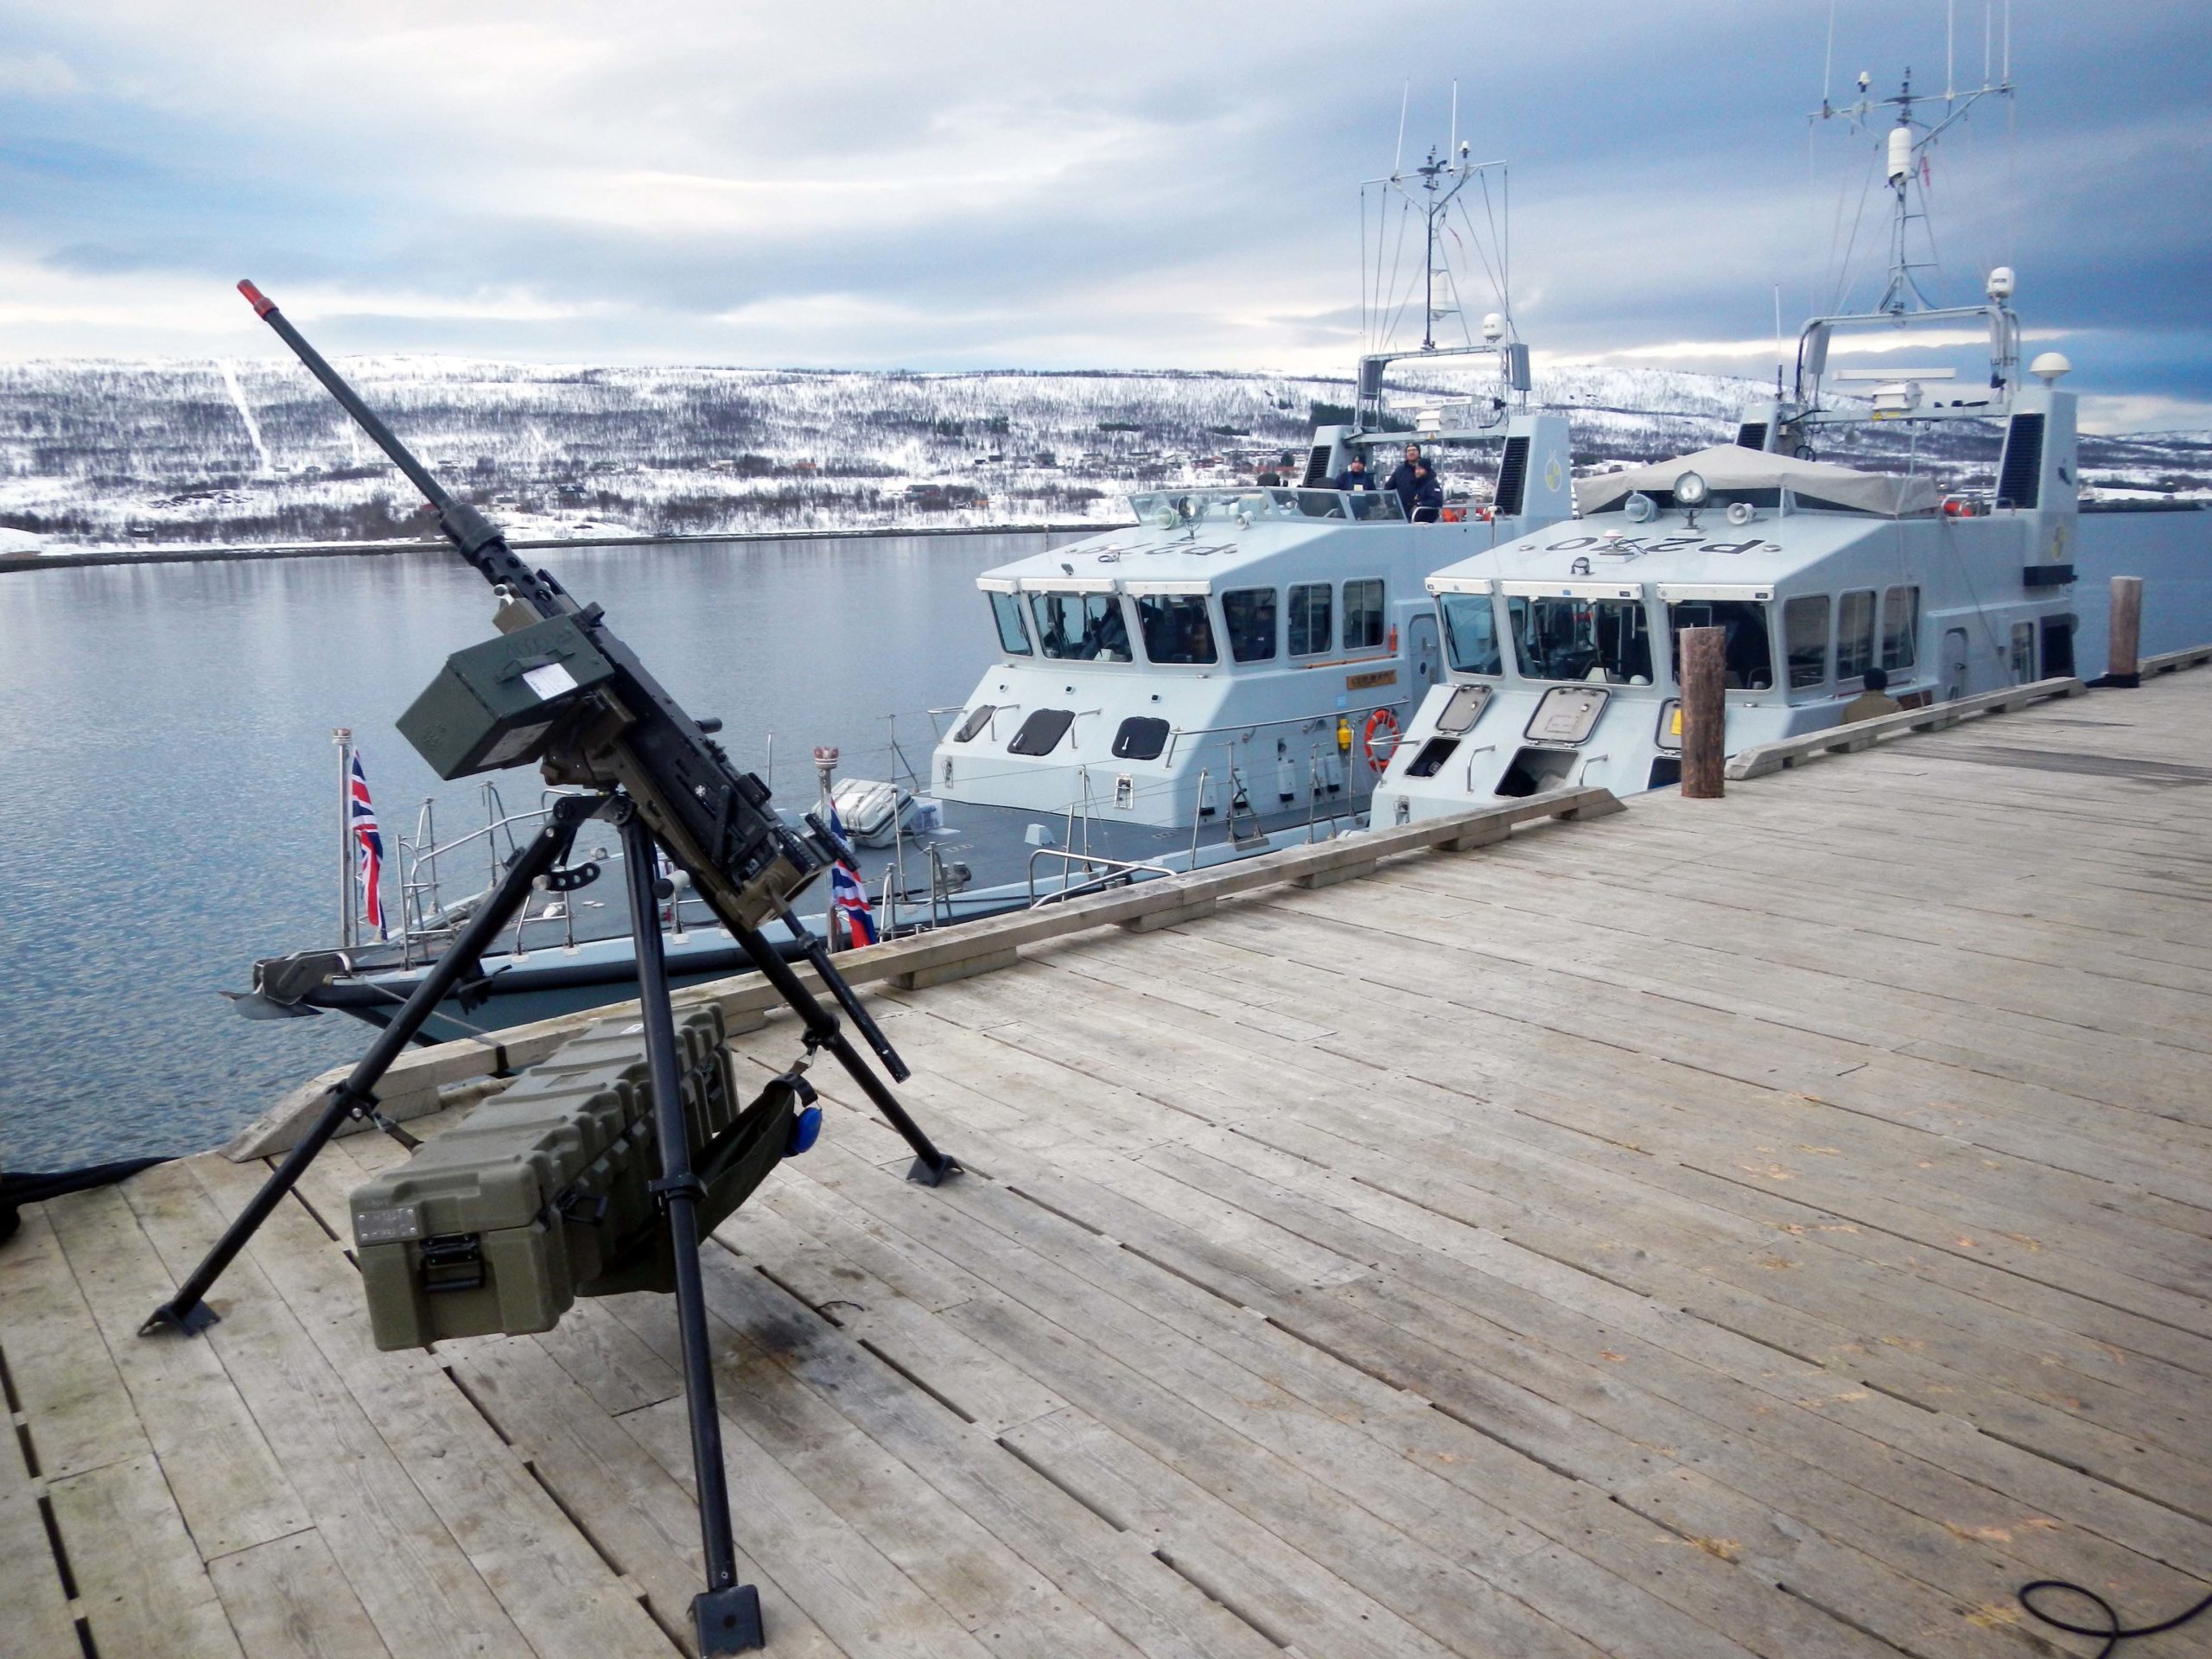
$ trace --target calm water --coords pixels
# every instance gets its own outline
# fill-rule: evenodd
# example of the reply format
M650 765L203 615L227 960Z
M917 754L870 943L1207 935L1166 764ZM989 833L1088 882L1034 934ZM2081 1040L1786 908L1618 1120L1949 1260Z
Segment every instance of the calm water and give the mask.
M387 557L63 569L0 577L0 1168L45 1169L136 1154L194 1152L221 1140L304 1077L356 1055L370 1030L342 1016L256 1024L239 1020L216 992L246 988L254 957L334 941L336 905L334 726L354 728L386 835L413 833L416 805L435 792L447 838L481 821L472 785L439 784L392 728L448 652L489 634L490 590L455 557L428 553ZM812 794L811 746L841 745L849 772L883 776L886 713L910 712L899 728L908 756L925 766L931 728L918 711L963 700L994 644L972 578L980 569L1052 543L1039 535L563 550L537 556L579 596L595 601L689 709L725 718L724 741L740 763L762 768L773 731L779 795ZM535 799L531 775L512 773L511 804Z

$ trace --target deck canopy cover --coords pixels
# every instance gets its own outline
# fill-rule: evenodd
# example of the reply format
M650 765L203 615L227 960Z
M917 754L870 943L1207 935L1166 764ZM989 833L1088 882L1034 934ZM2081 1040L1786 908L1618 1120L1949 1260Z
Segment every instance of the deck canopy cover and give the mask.
M1828 506L1897 518L1935 512L1941 502L1941 491L1928 477L1865 472L1831 463L1806 461L1725 443L1676 459L1578 480L1574 487L1579 506L1585 515L1618 505L1631 492L1665 496L1682 473L1695 470L1715 493L1726 494L1754 490L1786 489L1804 506Z

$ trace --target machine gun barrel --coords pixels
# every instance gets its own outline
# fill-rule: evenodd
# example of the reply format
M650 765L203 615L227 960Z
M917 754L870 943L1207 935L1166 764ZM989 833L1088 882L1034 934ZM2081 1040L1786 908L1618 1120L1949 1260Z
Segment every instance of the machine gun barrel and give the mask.
M499 531L471 506L454 499L265 296L250 281L241 280L238 290L346 411L436 510L442 531L489 582L505 587L546 617L576 610L575 603L509 550Z

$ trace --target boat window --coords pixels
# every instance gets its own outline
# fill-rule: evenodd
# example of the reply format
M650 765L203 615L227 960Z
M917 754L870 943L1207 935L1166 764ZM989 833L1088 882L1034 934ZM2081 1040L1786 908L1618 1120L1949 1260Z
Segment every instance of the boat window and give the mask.
M2036 649L2034 625L2031 621L2014 624L2011 630L2011 665L2014 683L2026 683L2034 681Z
M1646 609L1634 600L1585 600L1566 596L1514 596L1509 598L1509 614L1520 673L1534 680L1648 685L1651 683L1652 660Z
M982 704L969 714L954 734L954 741L964 743L969 741L989 723L995 711L995 705Z
M1116 758L1144 760L1156 760L1164 749L1169 731L1168 721L1163 718L1133 716L1122 721L1111 747L1111 753Z
M1041 709L1028 716L1008 746L1008 752L1015 754L1039 756L1051 753L1068 730L1075 716L1073 710Z
M1669 623L1675 675L1680 684L1680 632L1687 627L1715 626L1724 629L1724 685L1726 689L1758 690L1771 690L1774 681L1769 633L1768 606L1764 602L1731 601L1684 601L1669 606Z
M1918 617L1918 590L1916 587L1899 587L1888 588L1884 596L1881 664L1885 670L1908 669L1914 665Z
M1128 662L1133 660L1127 627L1117 595L1108 594L1045 594L1033 595L1033 606L1043 654L1049 658Z
M1830 601L1827 594L1792 597L1783 606L1783 632L1789 687L1793 690L1820 686L1826 681Z
M1019 598L1013 594L992 592L989 595L995 622L1002 649L1010 654L1026 656L1034 654L1024 626Z
M1332 589L1327 583L1294 585L1289 590L1289 654L1293 656L1324 654L1331 649L1333 637Z
M1229 592L1223 595L1224 613L1233 660L1239 663L1273 660L1277 653L1277 594L1274 588L1255 588Z
M1207 598L1204 595L1147 595L1137 600L1139 620L1147 659L1154 664L1211 664L1218 661Z
M1384 644L1386 632L1383 581L1377 579L1351 581L1344 584L1344 626L1343 647L1346 652L1380 647Z
M1501 645L1496 632L1494 607L1490 595L1475 594L1446 594L1439 596L1448 663L1454 672L1500 677L1503 673Z
M1836 672L1839 682L1848 683L1859 679L1874 663L1875 594L1870 590L1844 593L1839 601L1836 650Z

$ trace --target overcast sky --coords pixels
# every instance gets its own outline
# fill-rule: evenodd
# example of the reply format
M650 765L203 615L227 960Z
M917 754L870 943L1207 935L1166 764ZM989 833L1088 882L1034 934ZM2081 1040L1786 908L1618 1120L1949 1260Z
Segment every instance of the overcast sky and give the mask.
M279 349L229 288L251 275L329 351L423 351L550 360L909 367L1227 367L1346 373L1361 344L1358 181L1389 169L1408 82L1408 158L1445 133L1456 77L1461 132L1478 156L1510 161L1513 310L1542 358L1771 372L1775 284L1789 328L1836 298L1836 226L1849 228L1874 143L1805 118L1820 102L1830 20L1826 4L1266 5L709 3L537 3L8 0L0 38L0 355L263 354ZM1990 101L1933 156L1939 300L1974 300L1988 264L2013 262L2034 349L2063 348L2102 425L2212 425L2212 12L2199 0L2018 0L2012 26L2017 108ZM1840 102L1861 68L1886 92L1909 64L1920 85L1941 86L1947 35L1943 0L1838 0L1833 85ZM1956 79L1981 78L1985 6L1956 5ZM1859 230L1859 303L1879 285L1878 198Z

